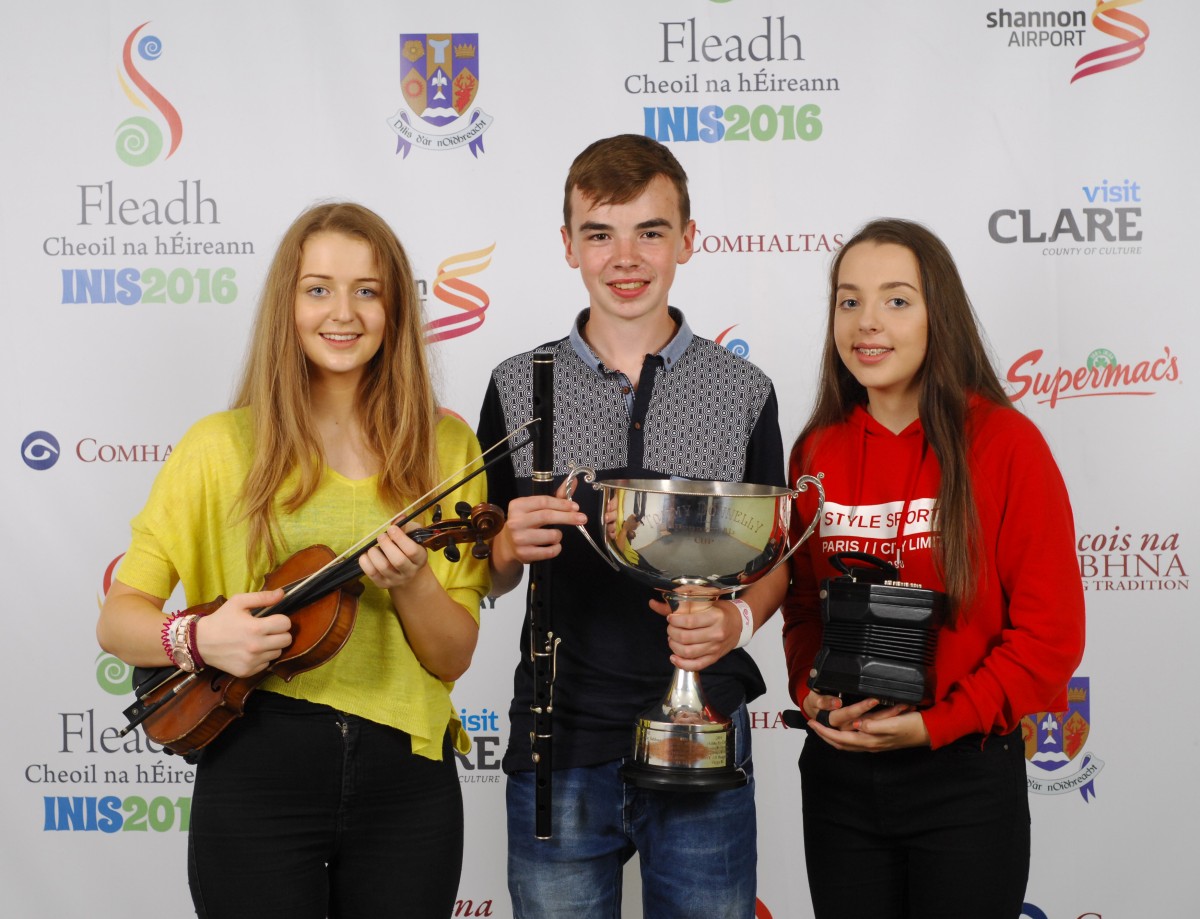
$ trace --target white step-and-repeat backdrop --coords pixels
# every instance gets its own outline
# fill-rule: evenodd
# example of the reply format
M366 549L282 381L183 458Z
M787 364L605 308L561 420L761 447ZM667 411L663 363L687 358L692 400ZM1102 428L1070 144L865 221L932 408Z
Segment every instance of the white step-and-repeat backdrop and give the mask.
M172 444L195 418L227 406L267 261L291 218L318 199L355 199L383 213L408 247L421 279L444 405L475 423L489 369L502 358L564 333L586 296L560 251L562 181L573 155L598 136L641 131L668 143L690 173L700 252L678 275L673 299L696 330L760 364L777 382L785 441L795 436L810 406L832 252L870 217L899 215L927 222L954 251L1016 403L1046 431L1074 497L1079 570L1088 594L1088 649L1059 722L1067 761L1031 757L1027 768L1035 831L1027 919L1194 917L1200 892L1189 841L1197 815L1195 688L1200 629L1191 578L1200 560L1196 286L1199 8L1181 0L1028 2L661 0L574 2L82 2L8 4L2 93L4 328L2 517L9 631L3 644L4 740L0 747L0 872L8 916L185 916L185 844L193 770L155 752L140 734L118 740L130 673L96 646L92 628L138 510ZM508 917L500 755L523 602L518 592L486 609L477 661L454 692L476 746L460 764L469 838L458 915ZM760 917L809 917L795 763L804 738L779 720L788 703L777 618L752 643L771 688L753 707L760 817ZM411 61L431 37L446 54L453 119L429 122Z

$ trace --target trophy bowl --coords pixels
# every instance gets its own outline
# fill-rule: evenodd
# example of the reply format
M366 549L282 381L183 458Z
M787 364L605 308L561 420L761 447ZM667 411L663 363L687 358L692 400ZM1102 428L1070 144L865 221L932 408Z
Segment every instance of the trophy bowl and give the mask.
M758 580L787 559L813 533L825 501L820 476L801 476L794 489L754 484L675 479L598 479L592 467L576 466L566 478L567 494L572 492L579 477L602 493L600 547L584 525L577 527L590 545L615 569L660 592L673 610L686 601L698 610ZM620 771L624 780L638 787L688 791L713 791L745 785L749 778L735 763L735 727L727 716L710 709L697 673L676 668L666 696L639 718L635 726L633 754ZM790 527L795 496L812 485L818 490L818 509L808 527L797 540Z

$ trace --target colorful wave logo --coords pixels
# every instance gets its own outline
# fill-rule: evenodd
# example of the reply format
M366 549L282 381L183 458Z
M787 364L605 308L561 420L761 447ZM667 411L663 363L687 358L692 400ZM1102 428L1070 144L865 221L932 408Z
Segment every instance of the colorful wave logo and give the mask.
M482 272L490 265L494 244L486 248L451 256L439 264L432 295L460 312L430 321L425 326L426 340L429 344L466 335L482 326L490 301L488 294L482 288L461 279Z
M731 339L727 344L724 337L735 328L736 324L722 331L715 339L715 343L724 347L729 351L737 356L744 358L748 358L750 349L748 342L742 339L738 338Z
M1085 77L1131 64L1142 56L1149 33L1148 25L1141 19L1118 8L1141 2L1141 0L1097 0L1096 7L1092 14L1092 25L1097 29L1119 40L1118 44L1086 54L1077 61L1072 83Z
M162 44L158 36L146 35L138 40L138 34L149 24L148 20L135 28L126 38L122 54L123 73L119 69L117 75L123 91L132 104L138 108L149 111L147 102L154 106L165 121L170 133L170 147L164 158L168 158L178 149L183 133L181 118L172 104L143 76L134 63L133 48L136 39L138 56L145 61L156 61L162 53ZM163 149L163 133L158 124L148 116L134 115L122 122L117 129L116 151L119 158L128 165L142 167L157 160ZM142 92L140 97L133 87Z

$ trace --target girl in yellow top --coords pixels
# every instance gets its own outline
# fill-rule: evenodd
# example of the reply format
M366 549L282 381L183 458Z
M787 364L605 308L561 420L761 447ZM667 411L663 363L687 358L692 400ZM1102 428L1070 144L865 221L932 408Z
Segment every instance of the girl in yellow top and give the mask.
M301 548L318 543L345 550L480 452L466 424L438 414L426 364L419 297L405 251L381 217L355 204L313 207L286 232L269 270L240 388L232 410L201 419L176 446L133 525L133 540L102 609L97 631L101 646L136 667L213 668L244 678L266 669L291 642L289 617L250 615L282 599L283 591L259 591L264 575ZM392 526L359 561L367 580L354 629L344 648L324 665L286 682L271 675L248 698L247 711L204 749L196 776L189 844L189 884L199 917L451 916L462 862L463 814L453 751L468 745L448 692L470 663L478 636L479 603L489 588L487 565L467 552L453 565ZM182 580L189 608L222 594L230 599L214 612L196 620L164 617L163 604ZM485 500L482 475L450 497L473 505Z

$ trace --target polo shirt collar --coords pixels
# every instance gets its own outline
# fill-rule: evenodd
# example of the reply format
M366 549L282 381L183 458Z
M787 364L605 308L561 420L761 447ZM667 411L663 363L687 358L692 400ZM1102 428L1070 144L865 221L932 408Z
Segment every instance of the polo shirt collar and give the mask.
M669 371L685 352L694 336L681 311L673 307L668 307L669 315L678 327L675 335L656 355L662 359L664 369ZM584 338L582 331L590 316L590 308L582 311L578 316L569 336L571 344L578 357L589 367L601 374L614 372L610 368L606 367Z

